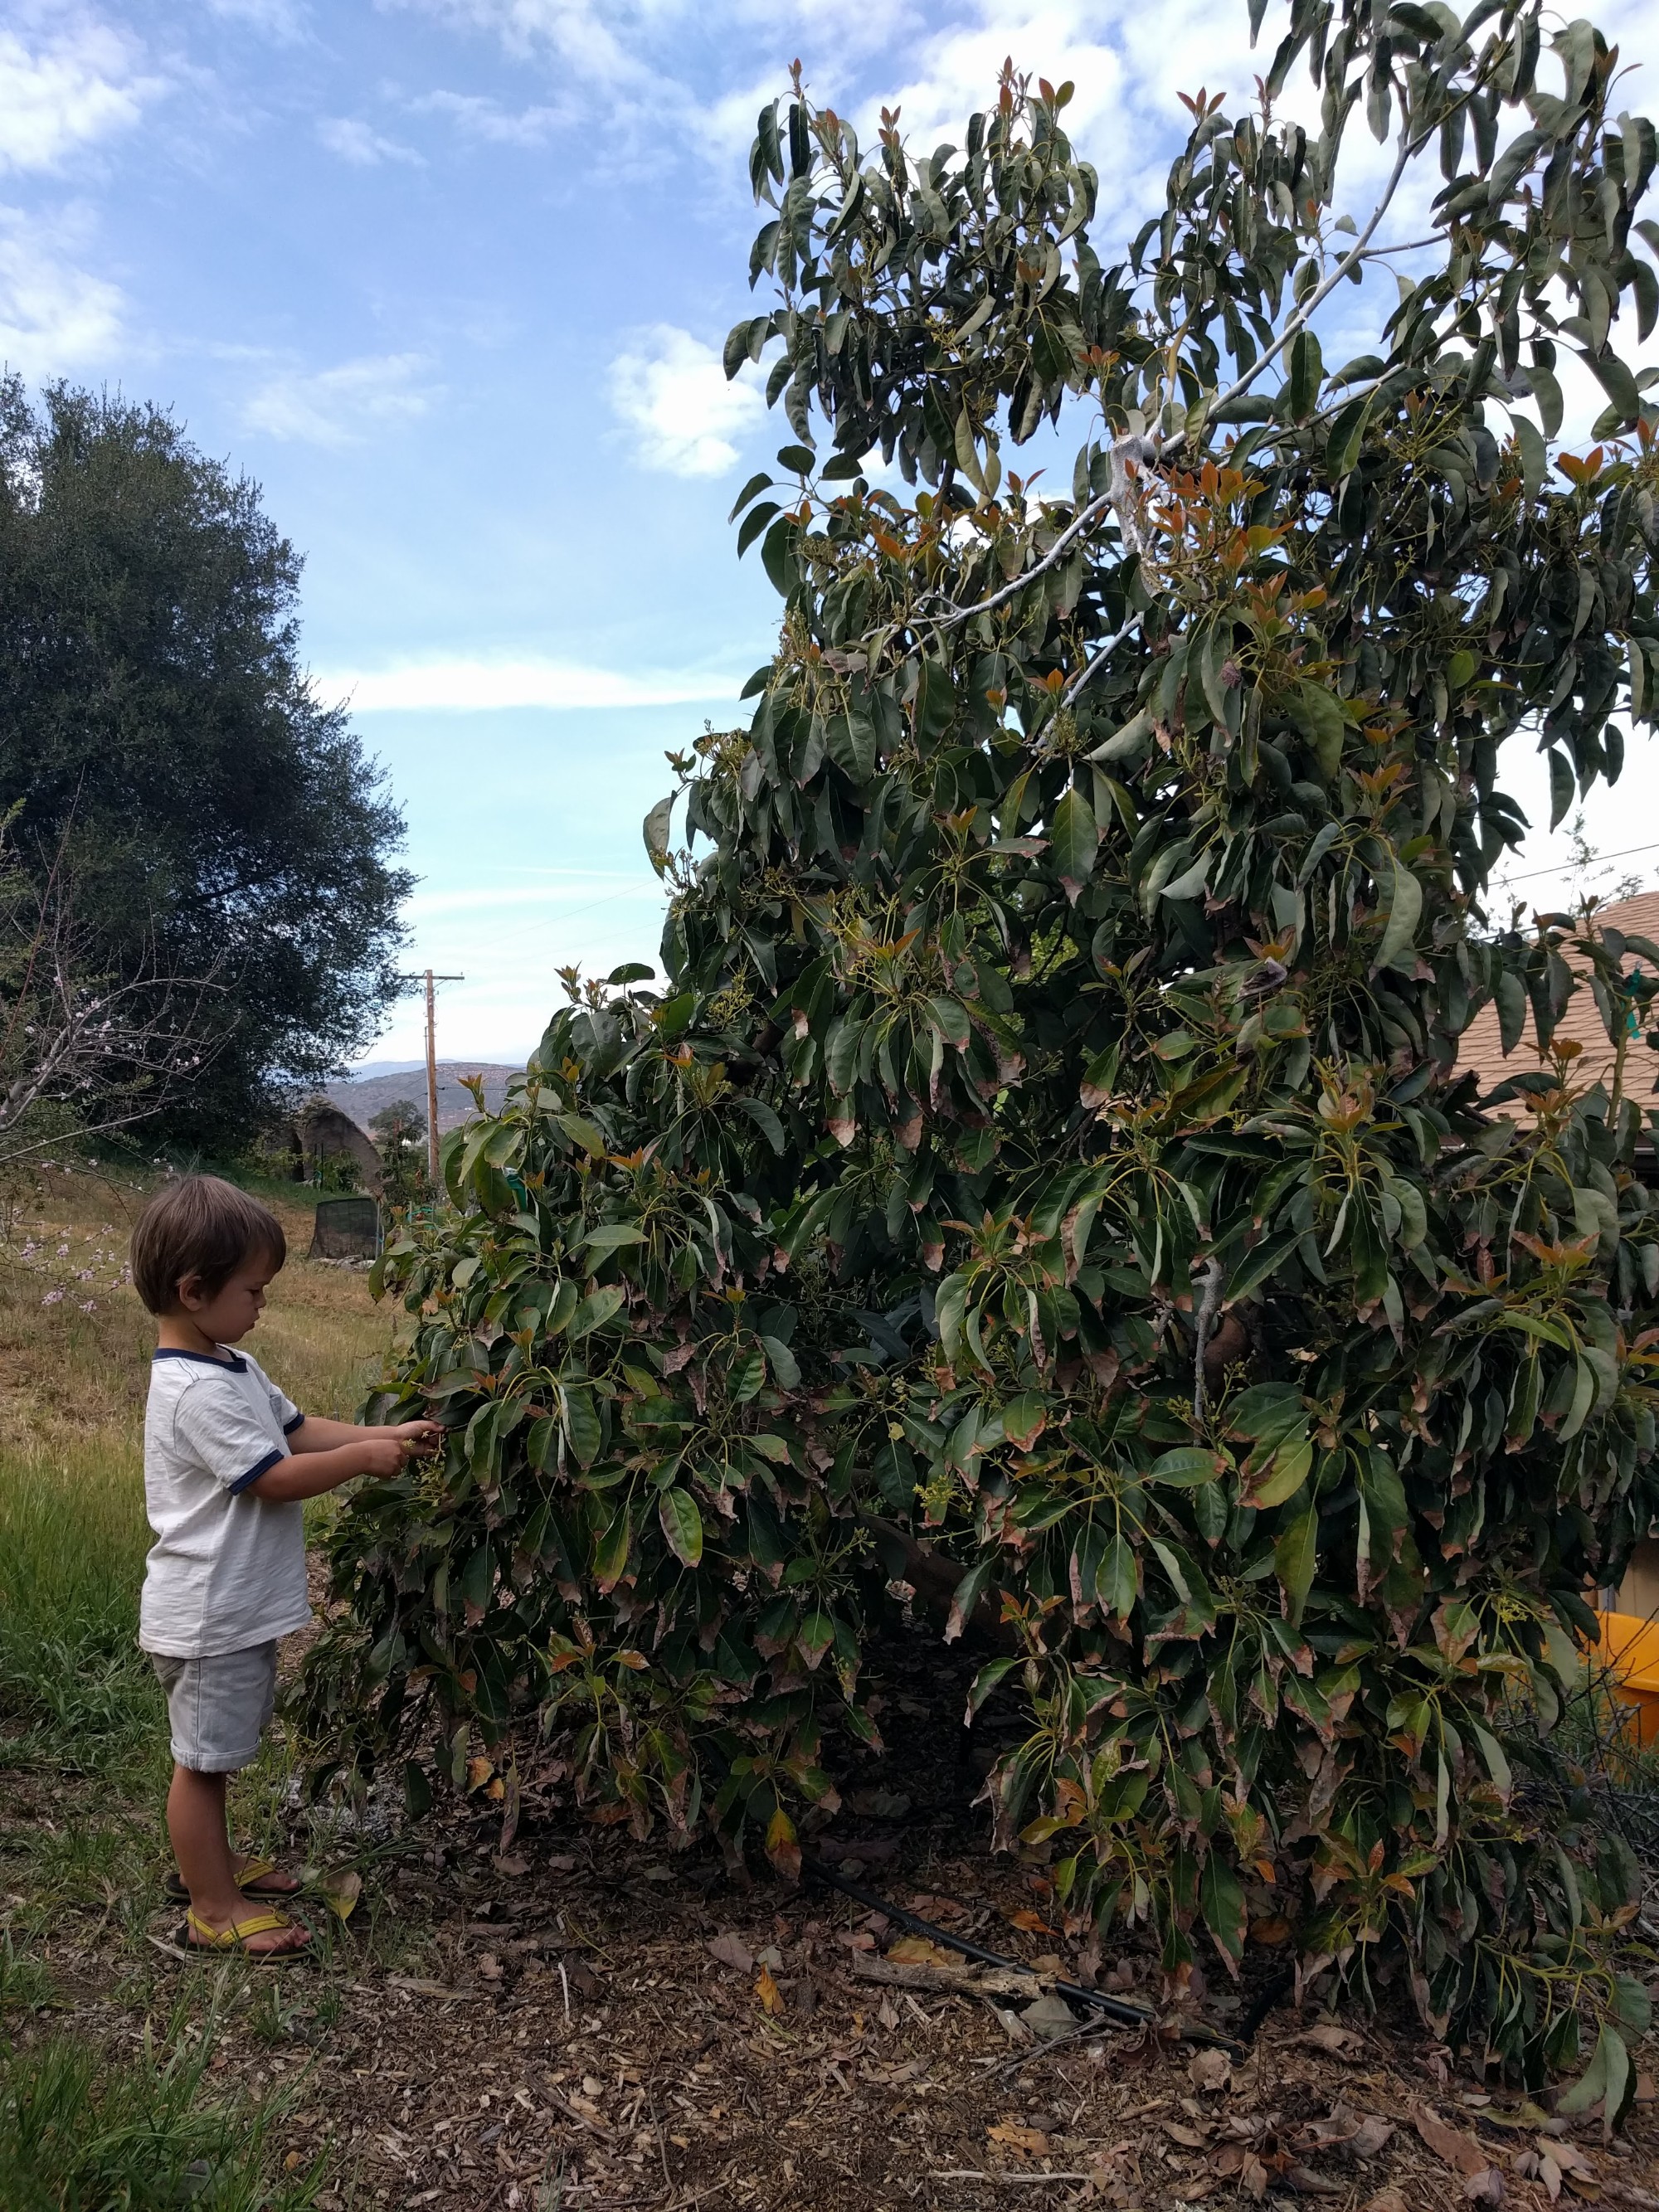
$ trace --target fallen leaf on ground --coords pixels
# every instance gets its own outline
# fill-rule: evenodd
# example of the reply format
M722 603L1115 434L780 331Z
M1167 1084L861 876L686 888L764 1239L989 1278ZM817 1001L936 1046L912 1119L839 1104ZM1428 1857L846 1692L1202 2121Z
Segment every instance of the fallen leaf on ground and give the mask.
M753 1955L741 1937L734 1931L725 1931L708 1940L707 1948L716 1961L747 1974L753 1964Z
M1321 2022L1295 2039L1296 2042L1319 2049L1331 2055L1346 2059L1358 2057L1365 2049L1365 2039L1357 2032L1333 2022Z
M1205 2132L1182 2123L1167 2119L1161 2123L1164 2132L1182 2147L1193 2149L1201 2149L1206 2148L1208 2138Z
M1395 2125L1378 2116L1367 2114L1362 2118L1358 2130L1346 2147L1352 2154L1362 2160L1368 2160L1378 2155L1395 2133Z
M503 1970L500 1961L493 1953L486 1952L480 1955L477 1964L477 1971L481 1978L489 1982L496 1982L502 1978Z
M1410 2212L1406 2199L1397 2188L1387 2186L1373 2194L1362 2209L1362 2212Z
M1292 2163L1286 2171L1283 2179L1299 2194L1311 2196L1342 2196L1346 2194L1345 2185L1319 2174L1303 2164Z
M1021 1908L1006 1914L1010 1925L1025 1932L1051 1936L1056 1933L1040 1915L1027 1908Z
M1288 1921L1274 1915L1250 1923L1248 1930L1249 1940L1262 1946L1272 1948L1281 1945L1288 1940L1291 1931Z
M515 1854L500 1857L495 1862L496 1870L504 1876L514 1879L522 1877L530 1872L530 1861L523 1856Z
M1020 2016L1027 2027L1041 2038L1049 2039L1070 2033L1078 2023L1066 2002L1053 1992L1045 1992L1022 2010Z
M1188 2078L1195 2087L1203 2092L1216 2093L1224 2090L1231 2081L1231 2064L1225 2052L1218 2049L1206 2049L1196 2052L1188 2066Z
M755 1985L757 1994L765 2012L769 2014L781 2014L784 2008L782 1997L769 1967L763 1965Z
M988 2125L987 2132L988 2139L1021 2153L1034 2155L1045 2154L1048 2148L1048 2138L1042 2130L1010 2123Z
M954 1954L926 1937L911 1935L903 1936L889 1948L885 1956L894 1963L927 1964L947 1967L954 1964Z
M348 1919L360 1899L362 1887L362 1875L355 1870L347 1869L337 1872L326 1872L319 1878L316 1887L329 1910L343 1921Z
M494 1772L493 1762L486 1757L477 1756L468 1759L466 1770L466 1785L469 1791L480 1788L489 1780Z
M1447 2166L1471 2179L1482 2175L1491 2167L1486 2149L1472 2137L1449 2125L1428 2107L1418 2106L1413 2114L1413 2124L1420 2138Z

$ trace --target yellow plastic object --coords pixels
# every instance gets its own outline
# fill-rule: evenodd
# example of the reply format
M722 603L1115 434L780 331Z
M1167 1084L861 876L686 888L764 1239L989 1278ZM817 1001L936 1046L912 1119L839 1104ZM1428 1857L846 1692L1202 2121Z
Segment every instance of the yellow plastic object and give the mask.
M1613 1693L1633 1711L1632 1733L1643 1747L1659 1740L1659 1620L1613 1612L1600 1613L1599 1659L1607 1670Z

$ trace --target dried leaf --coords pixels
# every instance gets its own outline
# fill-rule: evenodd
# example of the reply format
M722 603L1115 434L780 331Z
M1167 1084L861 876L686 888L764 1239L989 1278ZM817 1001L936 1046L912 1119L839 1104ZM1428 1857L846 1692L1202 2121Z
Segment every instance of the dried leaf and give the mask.
M1048 2138L1042 2130L1010 2123L1000 2123L987 2126L988 2138L1022 2154L1043 2155L1048 2149Z
M503 1978L503 1969L500 1960L492 1952L483 1952L477 1960L477 1972L480 1978L487 1982L498 1982Z
M494 1763L485 1756L476 1756L468 1760L466 1769L466 1787L469 1791L477 1790L489 1782L494 1772Z
M1374 2193L1362 2209L1362 2212L1411 2212L1407 2201L1401 2191L1390 2185Z
M1292 2163L1286 2170L1284 2179L1298 2194L1312 2196L1344 2196L1346 2192L1344 2185L1321 2175L1301 2163Z
M1349 2060L1358 2058L1365 2050L1365 2039L1355 2031L1333 2022L1322 2022L1294 2039L1299 2043L1322 2050L1328 2054Z
M1077 2025L1074 2016L1064 2000L1053 1992L1045 1992L1023 2008L1020 2016L1027 2027L1042 2039L1048 2040L1071 2033Z
M495 1863L496 1869L503 1876L512 1879L521 1878L531 1871L531 1862L521 1855L509 1855L498 1858Z
M1218 2049L1206 2049L1197 2051L1189 2063L1188 2072L1194 2087L1201 2092L1218 2093L1226 2089L1231 2081L1231 2063L1225 2052Z
M781 2014L784 2008L784 2002L769 1967L763 1965L755 1985L756 1991L763 2009L769 2015Z
M949 1968L955 1964L955 1955L929 1939L918 1936L905 1936L891 1945L884 1955L894 1963L930 1964Z
M1447 2166L1473 2179L1483 2176L1491 2164L1486 2150L1472 2137L1449 2125L1428 2107L1419 2105L1412 2115L1417 2133L1431 2151Z
M1394 2124L1376 2115L1364 2115L1356 2133L1346 2147L1352 2154L1364 2160L1368 2160L1378 2155L1396 2130Z
M1008 1913L1006 1917L1011 1925L1023 1931L1052 1936L1057 1932L1038 1914L1028 1908L1022 1908Z
M362 1875L354 1869L325 1872L319 1877L315 1887L329 1910L343 1921L348 1920L359 1901L362 1888Z
M1162 2124L1163 2131L1172 2140L1183 2147L1195 2150L1206 2148L1209 2138L1206 2133L1183 2123L1165 2119Z
M754 1963L753 1954L739 1936L733 1931L725 1931L708 1940L706 1948L717 1961L744 1974L750 1972Z

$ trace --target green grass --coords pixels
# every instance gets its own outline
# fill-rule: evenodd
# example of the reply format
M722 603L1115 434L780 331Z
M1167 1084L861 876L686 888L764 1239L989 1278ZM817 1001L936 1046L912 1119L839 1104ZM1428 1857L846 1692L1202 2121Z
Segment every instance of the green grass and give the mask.
M24 2045L0 2046L0 2203L10 2212L173 2212L187 2203L201 2212L303 2212L315 2203L321 2176L315 2171L284 2175L276 2136L284 2105L214 2094L206 2077L213 2045L212 2025L191 2032L180 2019L156 2046L147 2033L137 2055L126 2057L89 2044L84 2037L51 2032Z
M0 1451L0 1718L13 1733L10 1763L51 1765L65 1773L108 1775L143 1765L162 1728L164 1708L151 1668L137 1647L137 1599L148 1534L143 1510L142 1468L134 1449L102 1437L47 1450Z

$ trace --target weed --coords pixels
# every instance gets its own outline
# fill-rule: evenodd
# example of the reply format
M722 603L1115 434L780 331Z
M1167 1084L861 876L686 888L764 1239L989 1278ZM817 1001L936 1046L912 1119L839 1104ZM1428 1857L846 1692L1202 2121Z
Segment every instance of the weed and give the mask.
M258 2107L245 2099L213 2097L203 2094L213 2045L212 2022L200 2036L186 2036L176 2020L158 2049L147 2032L137 2056L124 2058L76 2036L49 2034L23 2046L0 2049L0 2201L9 2212L159 2212L189 2201L202 2212L304 2212L315 2203L322 2177L319 2170L284 2177L270 2137L284 2108L280 2100Z
M0 2023L3 2023L9 2015L39 2011L52 2002L55 1986L49 1971L42 1962L27 1954L18 1956L9 1929L0 1933Z

